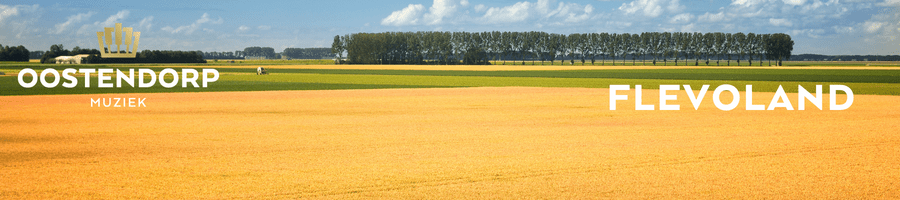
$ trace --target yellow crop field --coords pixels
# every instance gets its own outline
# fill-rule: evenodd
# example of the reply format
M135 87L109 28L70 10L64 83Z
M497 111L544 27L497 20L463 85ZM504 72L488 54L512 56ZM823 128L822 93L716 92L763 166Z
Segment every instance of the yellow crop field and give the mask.
M698 111L694 109L684 92L677 92L681 111L634 111L633 92L628 101L619 101L617 111L608 111L609 89L568 88L486 87L478 88L399 89L121 94L26 96L0 96L0 199L83 198L87 199L304 198L343 199L347 198L432 199L494 198L509 199L657 198L746 199L893 199L900 198L900 122L900 96L855 95L855 104L849 110L759 111L734 110L724 112L713 107L710 91ZM145 97L147 108L100 108L88 106L91 98L122 98ZM644 103L658 104L657 90L644 90ZM767 103L775 93L753 92L754 101ZM789 94L795 106L797 94Z

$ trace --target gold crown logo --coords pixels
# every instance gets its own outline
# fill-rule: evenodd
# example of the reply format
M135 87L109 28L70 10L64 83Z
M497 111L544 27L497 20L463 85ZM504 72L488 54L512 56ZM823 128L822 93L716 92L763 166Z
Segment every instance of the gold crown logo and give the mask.
M133 32L133 27L125 27L123 28L121 23L116 23L114 28L112 27L104 27L104 32L97 32L97 36L101 51L101 58L135 58L138 47L140 32ZM116 51L112 51L111 46L114 44L117 46ZM125 45L125 51L121 50L122 45ZM124 33L124 41L123 38L123 31ZM113 42L113 35L114 39L115 43ZM134 36L132 40L132 35Z

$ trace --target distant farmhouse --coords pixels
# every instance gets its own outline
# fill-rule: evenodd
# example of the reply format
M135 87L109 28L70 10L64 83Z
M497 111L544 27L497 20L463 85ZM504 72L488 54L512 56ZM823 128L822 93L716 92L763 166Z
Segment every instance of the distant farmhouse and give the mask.
M56 64L82 64L83 62L90 54L77 54L79 55L71 56L60 56L55 58Z

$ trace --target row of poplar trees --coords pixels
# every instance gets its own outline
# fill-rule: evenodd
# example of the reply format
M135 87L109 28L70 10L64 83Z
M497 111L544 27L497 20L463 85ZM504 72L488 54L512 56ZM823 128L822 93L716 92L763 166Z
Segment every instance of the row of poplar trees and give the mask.
M772 34L734 33L645 32L640 34L594 33L574 33L569 35L541 32L443 32L421 31L412 32L359 33L335 36L331 51L341 61L345 51L348 55L345 63L354 64L490 64L489 60L500 61L512 60L521 61L524 65L526 60L545 62L550 61L552 65L555 60L570 59L569 64L575 64L577 58L583 66L587 60L593 65L599 57L604 65L609 58L614 66L619 58L624 65L629 56L633 66L638 59L645 64L650 59L655 66L658 61L665 65L672 59L677 66L679 61L684 61L686 66L691 59L694 65L699 65L701 60L705 60L706 65L710 65L710 60L715 60L715 65L720 65L720 60L726 60L729 66L734 59L739 66L744 58L751 66L754 60L777 60L780 66L782 60L789 60L794 43L789 35L781 33Z

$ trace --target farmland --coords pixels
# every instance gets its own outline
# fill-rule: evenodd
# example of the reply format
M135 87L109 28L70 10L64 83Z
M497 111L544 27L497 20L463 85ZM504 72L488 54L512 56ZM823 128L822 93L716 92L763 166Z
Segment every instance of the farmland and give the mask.
M215 68L223 75L208 88L163 88L158 85L151 88L96 88L97 81L92 82L93 86L89 88L70 89L58 87L49 89L40 87L25 89L18 86L16 73L29 65L0 65L0 71L5 72L7 76L0 76L0 95L80 94L105 93L207 92L214 91L244 91L350 89L471 87L525 86L530 87L559 87L604 88L611 84L641 84L652 90L661 84L689 84L695 87L705 84L715 86L719 84L746 85L751 84L763 91L773 91L780 85L792 86L801 85L808 88L816 84L827 85L833 83L846 84L858 94L900 95L900 70L896 67L799 67L765 68L662 67L644 66L630 67L570 66L541 66L537 67L509 66L430 66L404 65L265 65L273 75L265 76L255 76L256 66L236 65L127 65L50 66L61 69L67 67L115 68L125 70L132 68L147 68L159 71L165 68ZM786 91L795 92L797 87L786 87ZM33 66L37 71L42 68ZM559 68L566 70L549 70Z
M779 198L845 199L849 198L898 199L900 138L899 134L900 70L890 66L789 66L783 68L652 66L428 66L406 65L323 65L292 63L262 63L273 75L257 76L253 65L222 63L207 65L0 65L0 109L0 183L0 199L89 198L93 199L302 198L335 199L359 198L448 199L487 199L684 198L725 199ZM857 99L849 110L757 111L716 109L708 93L696 111L684 92L675 92L680 111L634 111L634 92L619 92L632 98L618 102L618 111L608 111L609 84L644 85L644 103L657 104L659 84L720 85L754 85L753 102L768 103L779 84L791 93L799 86L843 84L853 89ZM23 68L89 68L216 68L222 76L207 88L101 88L93 87L21 89L16 80L17 71ZM91 98L147 97L146 108L100 108L88 106ZM797 105L796 94L789 94L792 105Z
M87 98L119 97L124 95L0 96L2 118L0 161L3 186L0 193L4 198L47 198L63 196L74 198L323 198L334 199L367 197L418 198L658 198L662 197L753 198L764 196L790 198L897 198L898 163L897 106L900 97L859 95L852 109L845 111L718 111L706 100L700 110L635 112L626 101L620 104L620 111L606 111L607 89L567 88L478 87L466 88L177 93L133 94L148 98L148 107L137 110L88 108ZM754 93L758 103L770 99L773 93ZM691 105L681 93L677 102L684 107ZM652 90L645 93L649 99L656 98Z

